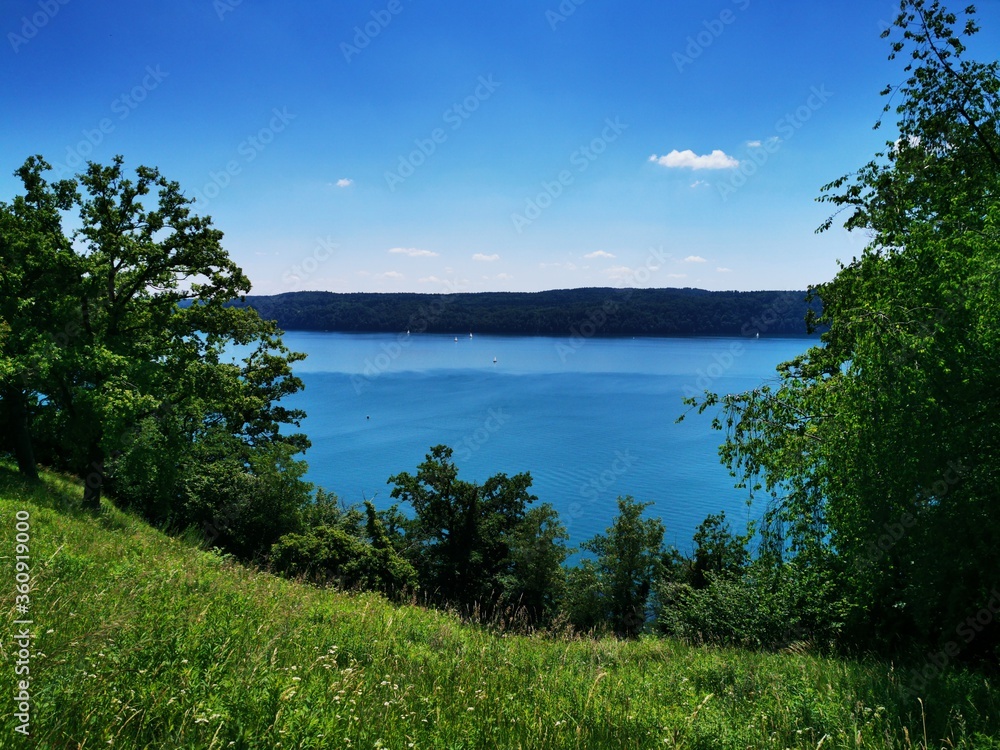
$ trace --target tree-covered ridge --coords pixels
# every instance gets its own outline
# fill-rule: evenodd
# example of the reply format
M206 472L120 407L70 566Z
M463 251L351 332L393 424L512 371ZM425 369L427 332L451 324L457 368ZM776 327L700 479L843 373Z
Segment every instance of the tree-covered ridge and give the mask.
M263 318L275 320L281 329L353 332L403 332L454 333L467 331L497 334L572 336L739 336L772 335L795 336L808 334L805 321L809 308L819 311L818 302L809 303L805 291L714 292L691 288L636 289L630 288L580 288L529 293L499 292L441 294L294 292L270 296L247 296L244 302L232 303L255 308Z

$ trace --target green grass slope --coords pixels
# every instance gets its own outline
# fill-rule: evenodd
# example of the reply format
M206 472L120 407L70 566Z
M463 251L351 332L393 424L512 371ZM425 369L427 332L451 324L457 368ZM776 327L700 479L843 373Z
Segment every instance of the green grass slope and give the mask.
M0 600L8 620L0 649L3 695L0 747L81 748L812 748L913 748L932 747L994 748L1000 705L985 679L954 669L928 688L923 716L919 702L901 697L899 676L890 665L825 659L803 654L770 654L696 648L653 638L633 642L505 635L466 625L450 615L413 606L394 606L379 597L321 590L252 571L160 533L108 505L98 517L72 510L80 490L77 481L45 473L42 486L26 487L5 463L0 466ZM33 620L30 662L30 739L16 732L16 619ZM18 615L15 604L15 513L29 514L30 612Z

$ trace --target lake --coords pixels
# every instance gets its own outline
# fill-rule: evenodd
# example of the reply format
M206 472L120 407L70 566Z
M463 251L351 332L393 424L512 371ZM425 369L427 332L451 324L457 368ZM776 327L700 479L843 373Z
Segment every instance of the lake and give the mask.
M302 430L311 438L308 479L352 503L371 498L379 509L392 504L387 477L405 471L414 473L432 444L452 446L460 478L481 482L493 474L530 472L539 502L549 502L557 509L574 545L606 529L614 517L619 494L656 503L649 511L665 521L667 542L689 552L693 532L707 514L724 511L737 530L760 511L746 506L746 492L738 489L717 456L722 433L710 429L711 413L674 422L685 409L681 397L708 389L724 392L743 391L775 377L775 366L803 352L812 342L803 338L563 338L412 334L354 334L290 331L283 336L287 347L310 355L294 367L307 388L287 402L309 413Z

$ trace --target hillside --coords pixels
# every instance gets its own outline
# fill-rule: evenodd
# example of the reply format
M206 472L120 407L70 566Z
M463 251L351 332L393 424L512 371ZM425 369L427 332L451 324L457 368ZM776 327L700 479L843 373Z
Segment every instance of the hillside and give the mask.
M937 746L973 748L998 747L1000 705L986 680L956 669L928 686L923 705L901 698L901 674L885 663L830 660L801 653L769 654L693 648L667 640L599 641L496 633L460 623L455 617L415 606L393 606L380 597L316 589L245 568L160 533L106 503L97 516L74 509L80 482L45 472L41 485L26 486L9 464L0 464L0 510L9 583L0 597L5 610L14 613L13 566L15 512L28 517L28 559L32 580L30 611L32 637L29 684L31 740L21 740L9 697L2 726L3 747L233 748L408 747L699 748L922 748L925 736ZM15 656L4 638L5 685L15 685Z
M268 319L275 319L284 330L320 330L350 332L412 332L453 333L470 331L479 333L568 336L703 336L806 335L807 293L800 291L711 292L698 289L639 289L585 288L528 293L457 293L451 294L295 292L271 296L249 296L236 306L252 306Z

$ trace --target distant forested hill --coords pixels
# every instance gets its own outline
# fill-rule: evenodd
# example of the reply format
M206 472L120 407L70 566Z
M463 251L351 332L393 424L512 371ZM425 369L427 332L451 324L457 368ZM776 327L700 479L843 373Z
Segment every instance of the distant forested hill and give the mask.
M532 335L630 336L757 335L806 335L806 292L797 291L713 292L690 288L648 289L587 288L527 293L494 292L441 294L296 292L270 296L252 296L234 304L251 306L286 330L318 330L348 332L381 332L482 333Z

